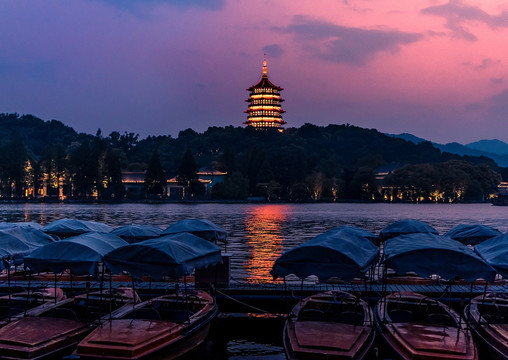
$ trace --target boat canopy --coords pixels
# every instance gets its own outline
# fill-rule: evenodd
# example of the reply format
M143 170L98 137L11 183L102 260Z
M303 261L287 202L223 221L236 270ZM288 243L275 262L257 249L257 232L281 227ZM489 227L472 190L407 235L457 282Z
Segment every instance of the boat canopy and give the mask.
M508 234L504 234L491 238L479 244L474 247L475 252L480 255L483 259L505 278L508 278Z
M227 232L221 227L208 220L204 219L187 219L176 222L165 229L162 233L162 235L167 235L181 233L186 232L202 238L209 241L215 241L227 242Z
M460 224L455 227L446 233L445 235L464 244L469 245L473 245L478 244L486 240L491 238L502 234L499 230L485 225L477 224Z
M82 235L69 238L46 245L42 246L24 259L26 264L32 272L36 272L51 271L56 273L64 271L68 269L75 274L85 274L96 275L96 264L102 261L105 254L119 247L128 245L128 243L115 235L108 233L91 232Z
M152 278L159 279L164 276L176 277L191 274L192 270L215 265L222 262L221 251L220 247L210 242L189 233L181 233L148 240L125 246L112 251L105 255L104 262L112 272L117 273L124 271L128 272L134 277L139 277L145 275L151 276Z
M154 226L148 225L132 224L130 225L124 226L114 229L111 233L120 237L129 243L134 243L142 241L153 238L156 238L160 236L163 230Z
M489 265L472 250L465 245L458 242L447 237L433 234L423 233L416 233L398 236L387 241L384 248L384 262L386 266L396 271L399 275L403 275L409 272L414 272L420 276L424 277L428 277L435 274L447 279L461 278L467 281L473 281L480 278L490 281L494 279L496 273L494 269Z
M366 230L365 229L353 226L345 225L347 226L340 226L333 229L331 230L336 231L343 229L348 231L352 231L358 233L358 235L362 236L368 239L372 242L377 246L378 246L379 242L379 237L371 232Z
M19 239L25 243L31 250L35 250L35 249L47 244L54 242L55 240L52 236L32 227L26 227L12 226L10 227L0 228L0 232L9 234Z
M44 227L41 224L33 222L0 222L0 229L7 227L23 227L21 228L29 227L40 230Z
M92 231L101 232L111 232L113 228L105 224L100 223L92 221L78 220L65 218L54 221L42 228L42 231L59 236L79 235L85 233Z
M28 255L31 251L30 247L20 239L10 234L6 233L0 231L0 261L0 270L5 268L5 263L13 261L16 264L21 263L24 256Z
M422 221L411 219L404 219L392 223L386 226L380 233L380 237L383 241L400 235L415 233L423 233L438 234L438 231L436 229Z
M271 272L274 277L282 277L293 274L303 279L311 275L316 275L319 279L326 280L332 277L338 277L344 280L349 281L356 277L361 277L376 261L380 250L369 240L354 228L348 227L343 227L328 231L298 246L283 253L275 262Z

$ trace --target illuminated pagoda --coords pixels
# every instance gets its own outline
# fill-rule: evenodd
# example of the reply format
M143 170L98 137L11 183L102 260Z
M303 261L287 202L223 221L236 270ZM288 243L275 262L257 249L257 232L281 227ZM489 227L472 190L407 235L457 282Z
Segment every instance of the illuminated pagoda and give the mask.
M283 132L282 125L286 124L281 115L285 111L281 109L281 103L285 100L280 97L280 92L284 88L274 85L268 78L266 57L263 62L262 75L261 80L256 84L248 88L247 91L250 91L250 97L245 101L250 103L247 110L244 112L248 114L248 120L244 122L247 126L251 126L258 130L262 130L270 128L276 128L281 132Z

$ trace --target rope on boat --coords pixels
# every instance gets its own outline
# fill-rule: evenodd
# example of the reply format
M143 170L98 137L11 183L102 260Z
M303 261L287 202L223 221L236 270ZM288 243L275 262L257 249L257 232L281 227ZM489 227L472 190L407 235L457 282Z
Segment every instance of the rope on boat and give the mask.
M259 312L267 314L271 312L255 307L244 302L234 298L224 293L217 289L214 291L224 296L229 299L247 307L255 310Z

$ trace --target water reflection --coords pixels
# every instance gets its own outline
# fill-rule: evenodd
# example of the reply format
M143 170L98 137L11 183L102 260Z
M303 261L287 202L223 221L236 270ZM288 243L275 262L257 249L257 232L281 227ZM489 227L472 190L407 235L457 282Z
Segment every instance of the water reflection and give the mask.
M251 282L265 282L269 279L268 272L271 268L274 261L282 252L283 234L282 227L287 218L291 208L287 205L262 205L252 207L248 210L245 219L245 235L248 254L244 266L246 273L246 281Z
M123 226L129 224L147 224L157 226L163 229L177 221L188 218L200 218L207 219L223 227L229 234L228 252L232 252L231 267L231 276L234 281L271 282L270 270L276 257L285 251L337 226L346 225L358 226L376 234L387 225L397 220L411 218L423 221L436 228L440 233L444 233L461 223L478 223L494 227L503 232L508 231L508 207L498 207L487 204L363 204L291 204L287 205L255 204L62 204L35 203L25 204L8 204L0 203L0 221L16 222L21 221L33 221L44 225L61 218L71 218L103 222L113 227Z

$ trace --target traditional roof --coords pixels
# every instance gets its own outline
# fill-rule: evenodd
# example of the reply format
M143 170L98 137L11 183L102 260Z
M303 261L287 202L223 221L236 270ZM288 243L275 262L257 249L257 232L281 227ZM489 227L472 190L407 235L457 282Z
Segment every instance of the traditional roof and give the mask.
M199 169L197 173L198 176L223 176L227 174L227 172L223 172L209 168L210 167L203 167Z
M167 179L168 184L172 185L177 184L178 184L178 175L176 175L172 177ZM211 180L209 180L198 178L197 181L203 184L211 183Z
M278 86L274 84L268 79L267 70L267 64L266 59L264 59L263 64L263 71L261 80L256 84L251 86L252 87L247 88L248 91L253 91L254 89L261 88L270 88L275 89L278 91L284 90L283 88Z
M393 163L386 164L374 170L375 174L378 175L387 175L391 173L402 166L401 165L400 163L391 162Z
M145 172L122 172L122 183L144 183L145 181Z

